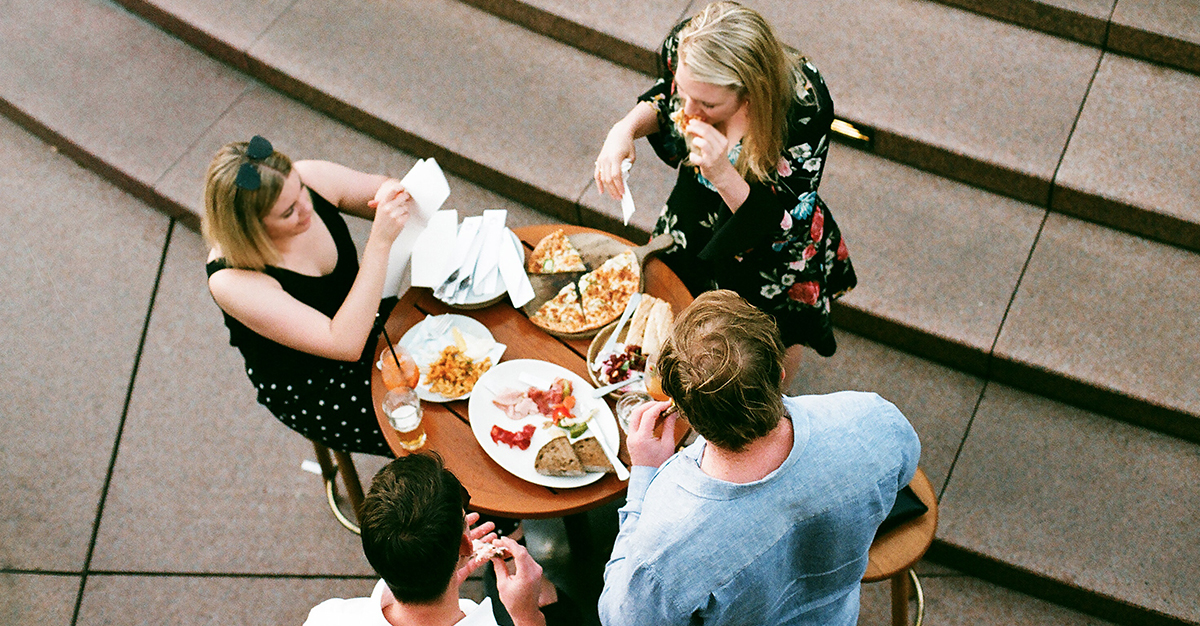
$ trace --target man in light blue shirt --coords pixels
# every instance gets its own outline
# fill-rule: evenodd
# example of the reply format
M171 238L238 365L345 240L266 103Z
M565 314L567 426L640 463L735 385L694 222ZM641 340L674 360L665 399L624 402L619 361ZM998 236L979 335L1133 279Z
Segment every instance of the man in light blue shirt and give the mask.
M782 397L783 346L773 320L729 290L704 293L681 314L657 364L664 390L702 438L673 456L674 414L667 403L647 403L634 412L627 442L633 463L626 504L620 511L620 528L606 572L598 610L604 626L694 624L786 624L855 625L859 610L859 590L875 531L892 507L897 492L913 478L921 448L912 426L894 405L871 393L843 392L822 396Z

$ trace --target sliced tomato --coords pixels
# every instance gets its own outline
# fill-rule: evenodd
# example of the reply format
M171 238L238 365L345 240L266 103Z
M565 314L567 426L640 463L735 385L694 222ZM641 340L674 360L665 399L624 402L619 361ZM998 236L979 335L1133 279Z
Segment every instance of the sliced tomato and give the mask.
M556 405L552 411L551 417L555 425L558 425L561 420L565 418L569 419L569 418L573 417L569 408L563 405Z
M574 408L576 404L576 399L573 395L569 395L564 398L562 405L569 410Z

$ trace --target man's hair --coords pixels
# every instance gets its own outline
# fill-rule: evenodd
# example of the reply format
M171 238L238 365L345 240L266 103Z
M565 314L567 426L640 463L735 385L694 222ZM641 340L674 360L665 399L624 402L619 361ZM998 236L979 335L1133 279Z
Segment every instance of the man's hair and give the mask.
M435 454L413 454L395 459L377 473L365 498L359 516L364 554L374 569L387 584L398 601L412 603L426 603L434 601L446 591L459 559L459 549L464 529L462 488L456 477L444 467L442 459Z
M682 312L661 352L658 363L663 389L672 399L697 432L714 445L736 452L773 430L784 413L782 398L782 361L784 349L778 328L771 317L751 305L733 291L719 290L702 294Z

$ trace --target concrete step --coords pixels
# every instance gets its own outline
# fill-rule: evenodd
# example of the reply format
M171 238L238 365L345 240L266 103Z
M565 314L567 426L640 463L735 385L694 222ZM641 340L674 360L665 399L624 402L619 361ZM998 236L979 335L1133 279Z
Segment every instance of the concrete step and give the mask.
M785 40L809 54L824 71L841 117L870 130L873 153L1041 206L1195 250L1200 248L1200 220L1194 208L1200 185L1174 158L1180 147L1200 146L1200 114L1195 113L1200 77L1105 53L1102 48L1074 43L1056 31L1047 34L924 0L848 0L790 3L762 1L748 2L769 18ZM663 35L680 16L695 12L702 3L682 1L577 3L561 0L462 0L529 28L649 75L656 72L656 51ZM1117 10L1132 23L1154 24L1185 31L1181 36L1200 42L1200 15L1193 0L1174 0L1161 4L1131 1ZM1099 178L1086 185L1057 171L1111 169L1112 155L1131 149L1149 155L1154 177L1124 172L1118 179ZM1122 92L1132 80L1140 84L1142 94L1163 94L1161 110L1178 112L1171 120L1154 120L1153 109L1093 105L1093 100ZM1074 124L1101 128L1108 137L1138 137L1107 154L1084 153L1075 148ZM1063 1L1079 10L1050 12L1049 22L1087 26L1090 15L1111 12L1112 0ZM1130 43L1116 52L1171 48L1167 43ZM1113 40L1138 40L1140 30L1120 30L1114 21ZM978 11L1008 5L962 0Z
M1200 591L1193 583L1200 558L1200 496L1192 487L1200 477L1200 461L1196 444L1127 425L983 378L965 374L856 335L842 333L840 350L832 359L802 361L794 392L823 393L844 389L873 390L894 402L909 418L922 439L922 465L941 494L937 538L926 559L992 583L1113 622L1127 624L1200 624ZM1010 623L1043 623L1009 614ZM944 616L935 623L972 623Z
M1136 487L1134 479L1153 473L1144 495L1177 516L1192 503L1155 471L1174 471L1188 483L1195 445L1087 414L987 380L1001 362L1022 363L1035 381L1077 378L1084 389L1131 388L1148 398L1133 405L1144 408L1164 399L1189 415L1200 414L1185 372L1195 370L1195 332L1188 332L1198 258L1195 254L1068 218L877 157L838 146L825 193L849 238L863 282L839 313L851 328L876 332L882 341L956 365L952 369L843 332L841 352L832 360L807 360L806 379L840 388L873 389L901 404L922 433L929 475L944 485L946 512L987 510L977 495L1004 452L986 438L1050 436L1055 420L1066 420L1098 452L1084 454L1071 439L1060 443L1066 457L1036 472L1047 482L1075 458L1111 459L1133 440L1135 456L1110 477ZM214 61L105 1L54 0L43 5L16 7L0 27L0 97L13 118L98 171L194 221L203 166L215 148L230 138L267 131L290 153L336 159L366 170L402 173L413 157L396 152L394 141L380 141L315 112ZM476 90L484 74L550 66L536 61L475 67L467 80L448 88L435 81L502 52L485 18L466 8L448 18L441 38L469 42L472 56L424 69L392 59L330 56L337 46L313 50L307 60L323 70L288 70L341 79L339 98L354 91L350 78L368 76L399 89L371 69L400 66L443 101L452 129L433 127L428 133L463 150L479 145L507 157L513 171L537 173L545 154L526 155L529 145L563 158L566 164L533 183L547 195L570 187L571 151L562 149L559 129L526 139L516 117ZM1042 527L1015 529L1004 518L951 524L938 545L967 572L982 577L994 570L1024 572L1037 585L1074 591L1077 604L1116 601L1138 619L1163 613L1175 624L1193 619L1187 594L1180 603L1154 594L1176 590L1192 573L1183 569L1171 585L1140 595L1123 589L1133 575L1164 585L1161 574L1121 558L1099 562L1095 552L1048 562L1011 547ZM267 31L248 34L261 54L296 59L300 45L330 30L331 18L316 2L299 2ZM532 84L517 76L501 101L524 111L561 107L578 116L590 112L568 99L561 71ZM1152 541L1137 544L1147 559L1186 567L1187 549L1164 539L1151 509L1146 519L1118 520ZM1071 483L1062 489L1064 523L1088 538L1079 496L1108 505L1087 486ZM969 431L991 399L999 397L990 422L1021 424L1017 433L990 434L975 448ZM470 207L505 201L484 190L454 179L455 197ZM407 92L404 111L423 132L438 119L437 111L421 111L422 93ZM607 71L560 50L555 60L600 82ZM516 28L508 42L518 57L550 44ZM956 470L967 472L959 447L984 467L961 493L954 491ZM365 104L382 110L395 103L378 87L365 87ZM1028 475L1044 457L1058 459L1041 449L1021 465ZM1126 488L1111 499L1120 505L1141 504ZM483 132L503 134L513 145L488 145ZM571 205L577 213L602 214L605 209L583 203ZM1015 513L1022 511L1024 484L1014 483ZM1080 476L1110 476L1080 460ZM364 36L381 50L396 42ZM1146 455L1168 460L1162 469L1145 460ZM1133 292L1155 293L1155 301L1130 297ZM1032 490L1034 505L1054 500ZM1082 335L1084 347L1076 352L1071 338ZM487 109L472 113L459 100ZM1064 317L1075 326L1060 333Z
M1034 29L1095 46L1114 52L1150 61L1194 73L1200 73L1200 7L1192 0L1014 0L993 1L973 0L933 0Z

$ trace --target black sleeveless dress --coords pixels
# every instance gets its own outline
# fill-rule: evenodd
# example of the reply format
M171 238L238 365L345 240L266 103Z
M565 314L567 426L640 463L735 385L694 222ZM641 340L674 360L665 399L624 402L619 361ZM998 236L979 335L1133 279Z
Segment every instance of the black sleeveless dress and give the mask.
M257 391L257 400L288 427L310 439L337 450L393 456L378 425L372 404L370 382L373 353L382 324L397 300L389 297L381 303L377 321L358 360L353 362L333 360L293 349L259 335L223 311L224 321L230 332L230 344L238 349L244 357L246 372ZM344 301L358 273L357 251L344 220L336 207L310 189L315 211L328 228L336 244L338 259L334 270L327 275L315 277L272 266L265 267L264 273L276 279L288 294L330 317L334 316ZM206 264L207 275L229 267L223 258Z

